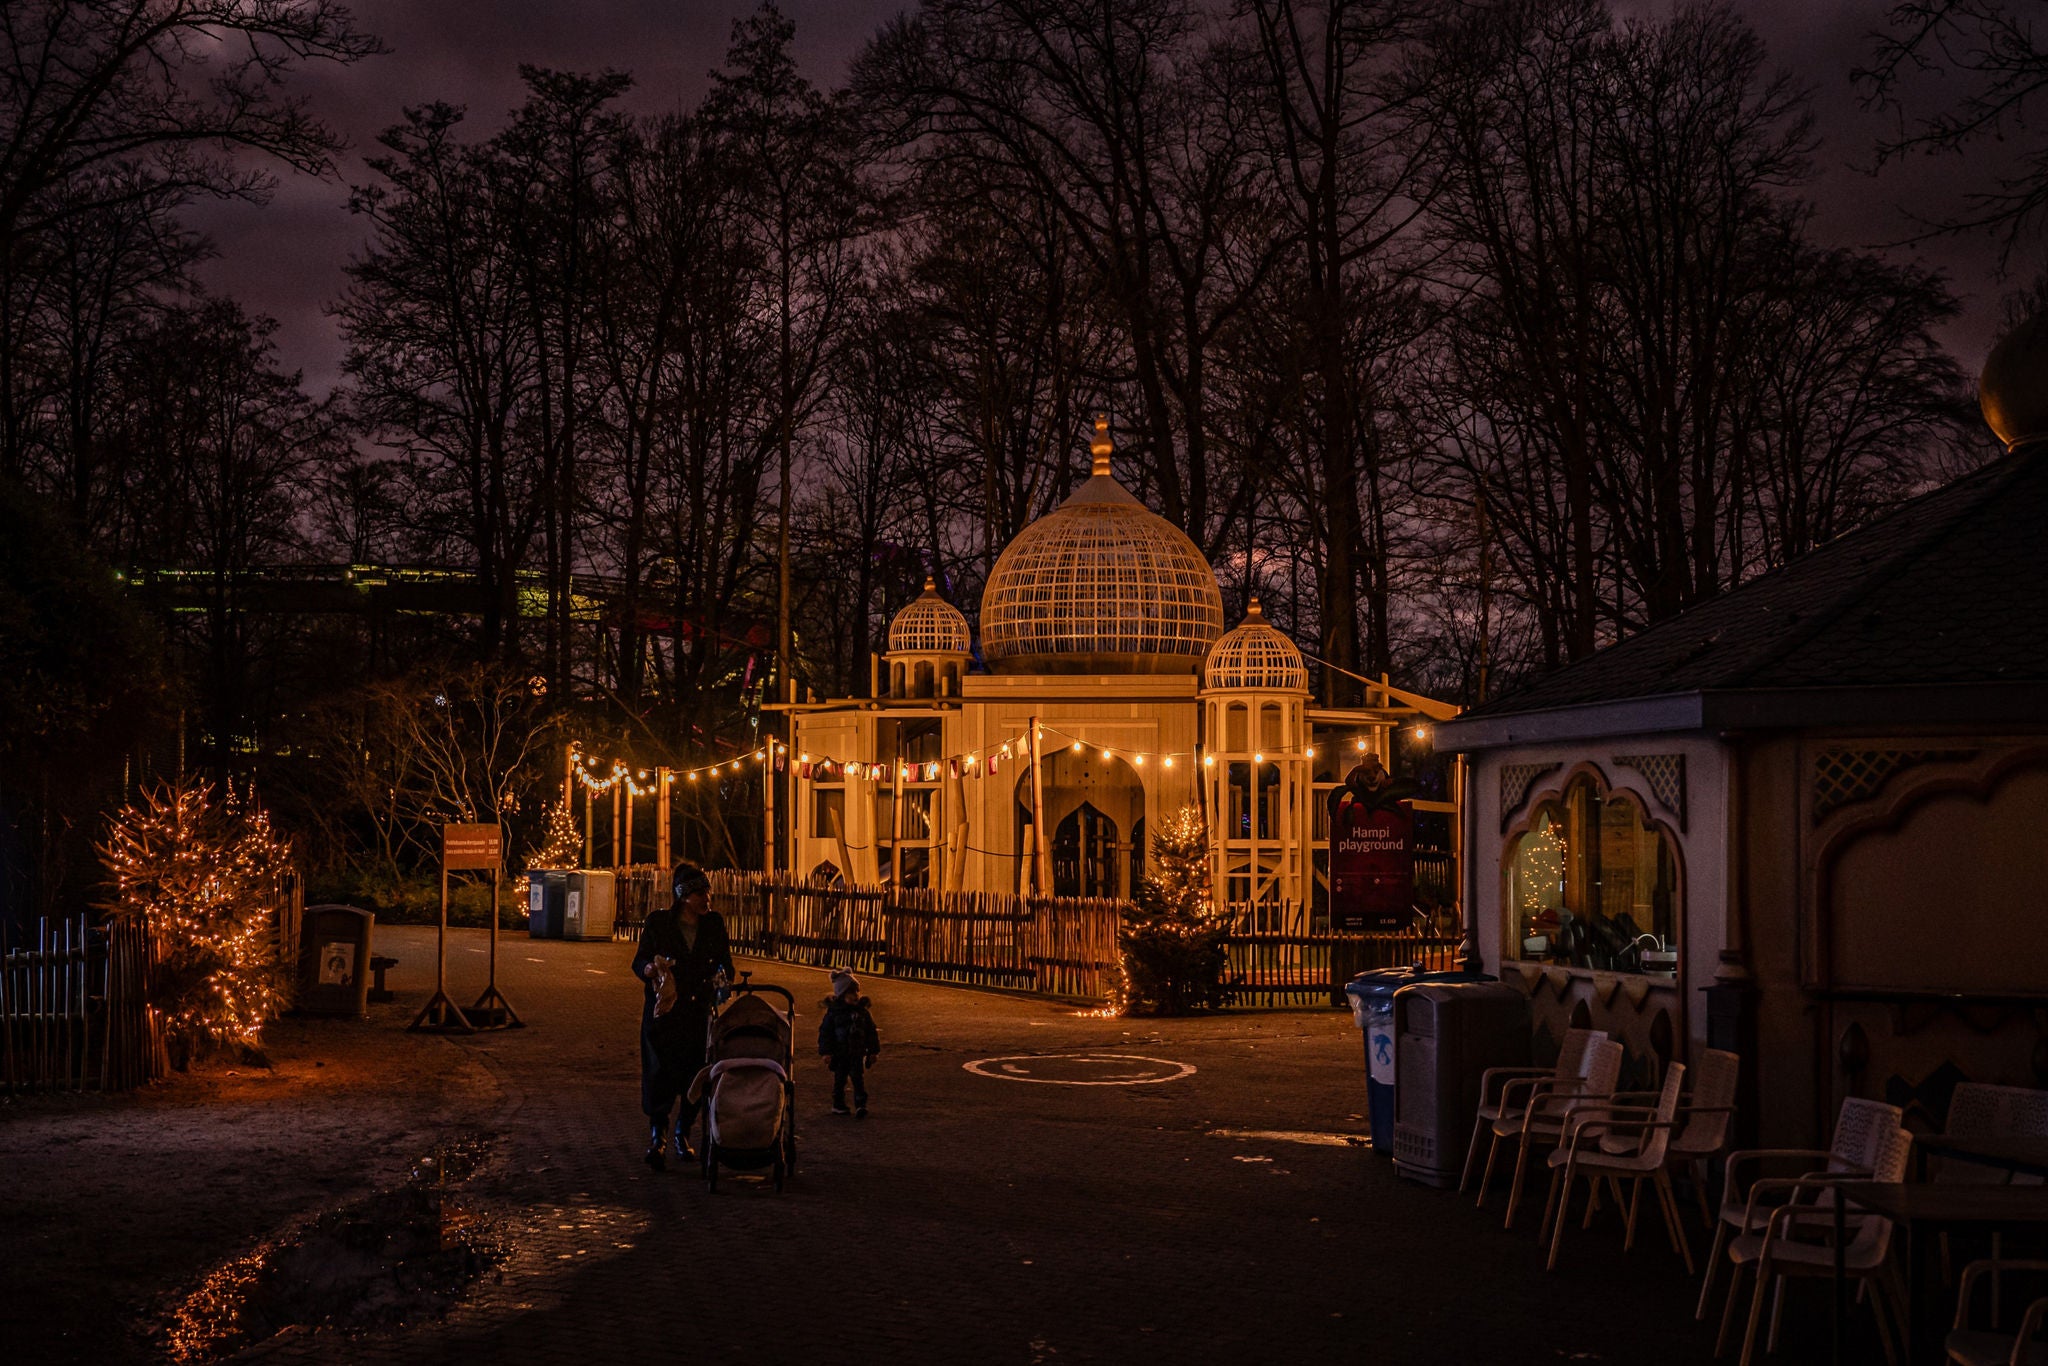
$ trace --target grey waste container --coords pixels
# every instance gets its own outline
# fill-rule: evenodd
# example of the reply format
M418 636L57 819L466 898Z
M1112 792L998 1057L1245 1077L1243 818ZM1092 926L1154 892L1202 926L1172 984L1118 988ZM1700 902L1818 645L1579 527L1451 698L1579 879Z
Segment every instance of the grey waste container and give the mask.
M1393 1150L1397 1174L1433 1186L1453 1186L1460 1177L1477 1111L1482 1073L1490 1067L1527 1066L1531 1039L1529 999L1519 988L1499 981L1469 980L1423 982L1402 988L1394 997L1395 1064L1399 1081L1394 1094Z
M569 874L566 870L534 869L528 872L529 938L562 938L565 906Z
M303 1014L359 1018L366 1014L374 915L368 911L344 905L320 905L307 908L302 917L297 1008Z
M1394 998L1401 989L1425 982L1466 982L1485 979L1485 975L1456 971L1426 972L1412 967L1370 970L1354 975L1343 989L1364 1040L1372 1150L1388 1157L1394 1154L1396 1074L1398 1054L1394 1026Z

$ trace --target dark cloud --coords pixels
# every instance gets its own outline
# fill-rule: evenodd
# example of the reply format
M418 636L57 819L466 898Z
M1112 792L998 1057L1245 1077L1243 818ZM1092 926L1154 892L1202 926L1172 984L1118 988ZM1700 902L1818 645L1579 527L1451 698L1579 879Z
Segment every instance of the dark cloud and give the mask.
M342 160L343 181L365 181L362 154L406 106L438 99L465 106L481 128L496 128L520 98L519 63L587 71L610 67L630 71L637 83L624 105L641 114L689 107L701 98L726 49L732 22L756 8L749 0L362 0L354 8L363 26L381 37L391 53L349 69L312 68L297 81L317 110L349 138L353 150ZM1935 215L1986 176L1981 156L1969 162L1916 158L1873 178L1863 170L1885 121L1860 107L1849 77L1887 6L1875 0L1751 0L1738 6L1769 43L1773 60L1812 90L1822 143L1816 162L1817 230L1827 241L1865 246L1896 243L1914 233L1913 213ZM342 265L362 241L363 225L346 212L346 184L286 179L267 206L203 205L194 218L217 241L221 255L204 270L206 282L279 319L279 351L317 393L327 391L339 377L341 344L323 310L343 285ZM906 0L783 0L782 9L796 24L798 57L807 75L821 84L837 83L860 46ZM1944 240L1892 250L1946 270L1967 309L1944 339L1972 371L1990 347L2002 284L1992 276L1997 254L1987 240ZM1645 15L1668 14L1670 3L1646 0L1621 7Z

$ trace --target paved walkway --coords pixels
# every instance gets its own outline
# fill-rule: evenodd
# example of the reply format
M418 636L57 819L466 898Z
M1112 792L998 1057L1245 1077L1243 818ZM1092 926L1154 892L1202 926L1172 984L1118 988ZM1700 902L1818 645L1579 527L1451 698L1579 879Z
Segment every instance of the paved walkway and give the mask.
M423 1138L471 1127L496 1134L496 1152L474 1195L512 1229L512 1259L444 1322L366 1337L294 1332L244 1354L255 1361L569 1363L730 1358L755 1362L1520 1362L1524 1361L1705 1362L1712 1339L1690 1317L1694 1291L1657 1228L1624 1260L1614 1226L1567 1236L1568 1271L1545 1276L1531 1220L1513 1234L1465 1200L1395 1180L1388 1163L1352 1145L1365 1128L1359 1035L1339 1012L1249 1013L1183 1021L1097 1019L1033 999L868 978L885 1045L866 1122L826 1114L827 1073L799 1048L800 1173L785 1194L739 1179L711 1195L692 1174L645 1169L635 1089L637 996L627 945L503 942L499 982L530 1027L466 1039L424 1039L399 1033L431 986L432 932L381 928L378 947L399 957L399 1003L375 1008L371 1027L307 1025L296 1046L439 1060L430 1072L484 1076L404 1137L411 1157ZM813 1031L825 974L780 964L748 964L800 998L799 1043ZM454 934L454 995L466 1000L482 986L481 933ZM1192 1068L1174 1081L1090 1086L1032 1083L986 1058L1035 1075L1124 1079ZM1153 1062L1031 1062L1049 1054L1124 1055Z

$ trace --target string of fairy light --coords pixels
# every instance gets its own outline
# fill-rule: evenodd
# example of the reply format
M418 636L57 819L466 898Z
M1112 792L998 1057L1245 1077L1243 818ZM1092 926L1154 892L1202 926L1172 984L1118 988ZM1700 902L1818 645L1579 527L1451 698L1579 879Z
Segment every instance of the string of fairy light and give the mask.
M880 782L889 780L893 769L897 782L936 782L942 777L978 777L999 772L1007 761L1030 762L1032 742L1027 734L939 758L913 761L867 762L812 757L807 751L796 756L800 777L813 781L849 778ZM599 760L576 745L570 751L570 771L577 784L596 796L621 788L633 798L659 796L664 772L670 782L693 783L726 775L739 776L751 765L765 766L772 752L779 760L788 754L787 744L771 740L745 754L685 768L645 768L617 759ZM1218 755L1199 750L1167 750L1096 743L1041 721L1036 725L1042 755L1055 748L1078 754L1093 753L1105 760L1122 759L1139 768L1152 764L1171 770L1179 763L1199 761L1204 767L1214 767ZM1289 759L1314 760L1318 748L1312 745L1296 750L1284 748L1252 752L1253 764ZM1361 754L1372 748L1366 738L1355 738L1353 748Z
M788 747L780 742L767 742L748 753L687 768L648 768L629 764L619 759L598 760L577 745L570 750L570 771L577 783L592 793L602 795L619 788L635 798L658 795L663 773L672 781L697 782L722 775L737 775L745 772L748 764L765 765L771 749L777 755L785 755Z
M1007 760L1029 761L1032 746L1029 734L935 759L870 763L813 757L805 751L797 754L800 776L830 781L836 776L850 776L872 781L886 781L893 767L897 781L936 781L941 777L977 777L998 772ZM1048 755L1055 749L1077 754L1093 754L1105 760L1122 759L1140 769L1152 763L1163 769L1173 769L1179 763L1197 761L1206 768L1213 768L1219 755L1198 749L1169 750L1102 744L1040 721L1037 725L1041 753ZM1298 750L1283 748L1254 751L1250 757L1255 764L1288 759L1314 760L1318 747L1311 745ZM1354 740L1353 749L1362 754L1371 746L1362 736Z

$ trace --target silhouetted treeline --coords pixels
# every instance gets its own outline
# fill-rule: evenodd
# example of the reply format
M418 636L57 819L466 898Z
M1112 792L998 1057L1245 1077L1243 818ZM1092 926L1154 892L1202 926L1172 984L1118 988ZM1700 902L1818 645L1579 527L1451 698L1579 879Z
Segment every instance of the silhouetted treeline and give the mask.
M770 6L744 20L699 106L652 120L621 112L630 76L524 68L525 101L491 132L445 103L398 111L352 195L364 237L331 313L349 348L342 389L319 399L274 364L267 323L189 282L208 246L178 224L193 194L261 194L235 160L191 150L238 143L319 170L333 139L264 78L305 59L356 60L376 47L324 0L270 6L239 79L269 104L206 103L135 77L107 122L211 129L107 155L0 160L0 473L53 502L111 566L194 569L211 588L168 626L195 742L208 763L257 769L349 729L332 711L369 678L483 666L653 764L750 750L779 691L862 692L889 617L931 574L971 617L997 553L1084 477L1089 419L1111 413L1121 478L1209 553L1235 612L1252 592L1324 667L1322 693L1345 702L1368 673L1467 702L1695 604L1866 519L1977 454L1962 375L1931 335L1956 306L1936 274L1815 237L1802 192L1818 150L1803 94L1727 8L1683 5L1667 20L1622 23L1600 0L1237 0L929 0L873 36L842 89L816 89L791 61L792 27ZM443 565L475 574L474 611L370 641L359 624L248 611L238 571L288 561ZM25 78L28 27L11 35L6 135L17 149L63 142ZM55 47L89 52L112 7L44 0L22 7ZM747 861L759 836L734 834L758 798L735 791L689 838ZM187 2L202 29L245 7ZM309 813L343 799L297 776Z

